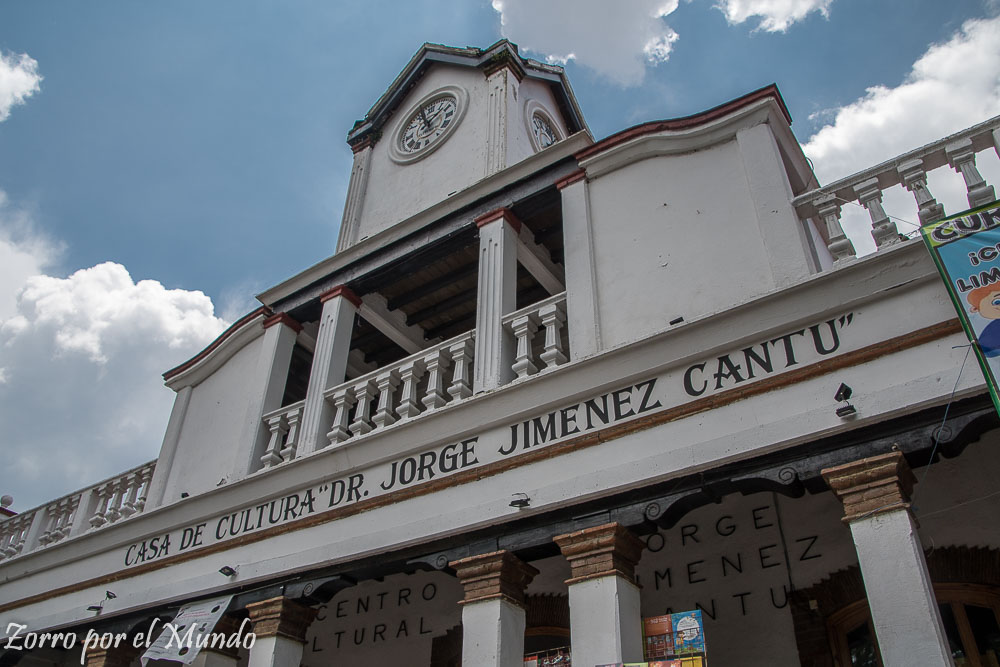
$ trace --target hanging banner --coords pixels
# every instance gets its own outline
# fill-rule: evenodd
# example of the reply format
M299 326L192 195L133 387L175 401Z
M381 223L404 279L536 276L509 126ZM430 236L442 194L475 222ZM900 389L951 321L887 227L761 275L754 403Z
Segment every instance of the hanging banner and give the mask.
M994 203L923 226L921 232L947 288L968 337L974 348L996 409L1000 412L997 378L1000 374L1000 204Z
M192 663L202 648L209 645L216 647L218 642L212 643L213 638L224 643L229 639L224 634L214 638L212 631L219 620L226 611L232 599L232 595L221 597L197 602L181 607L173 621L164 625L164 630L158 638L145 652L141 657L141 665L145 667L149 660L170 660L188 664Z

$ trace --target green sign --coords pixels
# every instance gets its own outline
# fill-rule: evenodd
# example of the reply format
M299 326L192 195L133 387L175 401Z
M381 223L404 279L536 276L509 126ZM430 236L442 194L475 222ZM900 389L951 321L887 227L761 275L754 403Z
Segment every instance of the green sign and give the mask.
M922 236L946 285L963 327L974 348L995 406L1000 413L997 378L1000 374L1000 204L995 202L921 227Z

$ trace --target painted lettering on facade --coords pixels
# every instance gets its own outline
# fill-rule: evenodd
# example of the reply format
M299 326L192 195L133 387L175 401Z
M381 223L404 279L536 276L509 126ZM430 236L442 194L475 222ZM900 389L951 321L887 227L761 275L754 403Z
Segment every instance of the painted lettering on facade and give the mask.
M371 498L439 480L467 470L513 458L534 450L688 403L711 394L782 373L845 351L844 332L856 320L855 312L850 312L692 365L611 390L530 418L488 429L481 433L328 479L308 488L295 490L162 535L152 536L129 545L119 557L126 567L134 567L339 508L346 507Z
M697 397L735 387L747 381L775 374L801 364L806 358L823 357L836 353L841 348L841 332L853 322L854 313L848 313L839 317L743 348L737 352L724 354L715 359L698 363L688 367L683 376L684 391L690 396Z

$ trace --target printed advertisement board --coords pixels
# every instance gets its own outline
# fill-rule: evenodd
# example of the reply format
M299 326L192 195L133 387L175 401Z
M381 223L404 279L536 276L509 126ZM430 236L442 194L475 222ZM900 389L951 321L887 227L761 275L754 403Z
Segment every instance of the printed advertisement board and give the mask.
M998 397L997 378L1000 373L1000 204L993 203L923 226L921 234L947 287L964 329L975 351L995 406L1000 413L1000 401Z

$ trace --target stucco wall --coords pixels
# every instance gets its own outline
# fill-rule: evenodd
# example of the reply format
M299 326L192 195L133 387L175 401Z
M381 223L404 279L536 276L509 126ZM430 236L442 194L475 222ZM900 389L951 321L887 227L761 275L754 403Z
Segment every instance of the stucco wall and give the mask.
M645 159L600 177L589 183L598 303L603 341L607 347L633 341L663 330L669 321L681 316L688 321L747 300L774 287L769 261L752 211L753 205L736 140L688 154Z
M231 481L236 462L246 462L249 443L240 441L248 417L247 410L252 393L262 391L253 381L254 371L265 338L257 337L239 350L218 370L194 387L181 429L163 499L164 504L178 500L182 492L195 495L215 488L221 480Z

